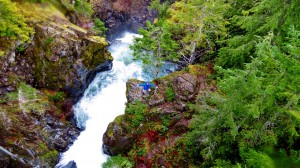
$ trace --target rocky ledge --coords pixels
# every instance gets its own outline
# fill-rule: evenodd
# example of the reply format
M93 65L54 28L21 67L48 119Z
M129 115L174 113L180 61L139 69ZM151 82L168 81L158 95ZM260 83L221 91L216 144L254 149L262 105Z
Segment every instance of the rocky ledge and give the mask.
M62 120L63 112L55 106L53 100L57 100L54 95L47 91L41 92L24 83L18 84L17 90L6 95L6 99L0 103L0 163L0 167L53 167L58 161L58 153L67 150L69 145L73 143L73 142L79 134L79 129L76 128L68 122Z
M135 163L135 167L184 167L188 165L185 158L189 155L181 152L182 145L180 141L181 136L189 129L189 122L194 111L188 108L188 103L200 98L208 91L215 91L214 81L208 80L207 77L212 71L211 66L190 66L185 70L181 71L153 81L159 87L155 90L153 90L148 94L143 94L141 88L136 86L140 81L132 79L127 82L127 91L126 93L128 101L126 107L125 114L117 117L114 121L110 123L104 135L103 139L105 152L110 155L120 155L128 157Z
M46 88L56 90L66 91L74 100L74 102L78 100L89 83L91 77L87 74L93 74L93 71L99 71L98 66L104 63L101 69L104 70L111 68L110 64L113 59L107 49L108 43L105 38L93 35L89 31L71 23L65 16L65 15L49 3L39 4L25 4L19 4L24 10L24 15L29 17L28 22L34 29L34 34L31 38L30 43L20 45L17 40L8 50L6 54L0 58L0 87L0 95L4 96L6 92L10 92L16 90L16 80L24 81L37 88Z

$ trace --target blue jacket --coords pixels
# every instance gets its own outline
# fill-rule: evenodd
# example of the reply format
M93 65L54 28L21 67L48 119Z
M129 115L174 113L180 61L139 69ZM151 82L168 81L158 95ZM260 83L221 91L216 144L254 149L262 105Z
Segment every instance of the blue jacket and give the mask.
M138 84L138 86L143 86L144 90L148 90L151 88L149 87L154 87L155 89L156 85L155 84L148 82L144 82L146 83Z

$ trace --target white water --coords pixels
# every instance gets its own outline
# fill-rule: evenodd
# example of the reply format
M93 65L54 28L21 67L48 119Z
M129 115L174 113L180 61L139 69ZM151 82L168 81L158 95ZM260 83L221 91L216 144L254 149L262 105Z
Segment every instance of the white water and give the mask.
M85 130L81 132L78 138L70 148L69 150L62 154L61 160L56 167L62 167L71 161L75 161L78 168L100 168L101 164L105 162L108 156L102 152L102 137L107 128L108 124L114 120L119 115L124 113L126 100L126 81L131 78L136 78L142 80L146 79L151 81L151 78L146 74L142 72L141 63L131 61L131 53L129 47L133 40L134 36L138 35L130 33L125 33L123 37L117 40L118 42L113 44L108 48L114 58L112 70L97 74L93 81L86 90L81 100L73 107L77 122L78 127L85 128ZM171 65L171 71L175 70L174 65Z

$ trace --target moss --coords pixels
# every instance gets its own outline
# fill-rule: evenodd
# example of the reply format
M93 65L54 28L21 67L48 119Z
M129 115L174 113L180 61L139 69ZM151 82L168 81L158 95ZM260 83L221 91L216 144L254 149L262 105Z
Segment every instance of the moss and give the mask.
M125 115L120 115L116 117L114 121L116 124L121 124L124 120L125 122Z
M91 69L93 69L99 65L107 60L113 60L112 56L106 51L105 47L107 46L106 42L104 43L100 42L89 42L88 46L84 49L84 51L82 55L83 59L83 62L85 66Z
M172 101L176 99L176 96L174 90L172 86L170 86L166 89L165 93L167 102L168 101Z
M12 93L7 93L6 95L9 101L14 101L18 100L18 93L16 92L10 92Z
M89 39L89 40L94 42L97 43L98 43L104 46L107 46L108 44L107 40L105 38L98 36L90 36L86 38Z
M101 167L104 168L113 168L111 167L118 168L131 168L133 167L133 163L125 157L123 157L119 155L117 156L113 156L108 158L108 160L104 163L103 163Z
M209 73L207 67L202 65L189 65L188 68L188 72L194 75L206 74L207 76Z
M51 167L54 167L58 161L59 157L58 158L59 154L58 156L59 153L55 150L52 150L48 152L43 155L42 154L42 159L47 162L49 162Z
M76 25L72 24L68 25L66 25L66 29L67 28L80 32L84 34L87 34L87 31L84 29Z

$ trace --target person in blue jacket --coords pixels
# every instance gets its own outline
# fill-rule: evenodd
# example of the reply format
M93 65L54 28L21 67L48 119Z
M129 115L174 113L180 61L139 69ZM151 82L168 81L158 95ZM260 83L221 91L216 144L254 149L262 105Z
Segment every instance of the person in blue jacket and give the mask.
M146 83L141 83L136 86L143 86L143 92L148 92L152 90L150 89L151 87L155 88L159 88L154 84L149 82L144 82Z

